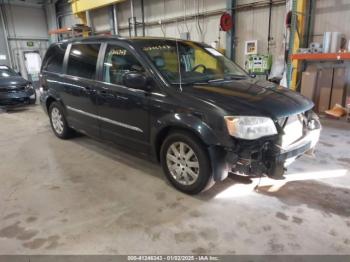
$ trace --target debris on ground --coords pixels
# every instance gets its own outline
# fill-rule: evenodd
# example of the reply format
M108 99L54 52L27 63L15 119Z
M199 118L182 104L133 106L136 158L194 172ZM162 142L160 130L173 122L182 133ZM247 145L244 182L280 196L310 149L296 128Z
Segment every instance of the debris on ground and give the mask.
M326 115L329 116L337 118L339 118L347 114L347 109L342 106L338 104L335 104L335 105L332 109L328 110L325 111Z

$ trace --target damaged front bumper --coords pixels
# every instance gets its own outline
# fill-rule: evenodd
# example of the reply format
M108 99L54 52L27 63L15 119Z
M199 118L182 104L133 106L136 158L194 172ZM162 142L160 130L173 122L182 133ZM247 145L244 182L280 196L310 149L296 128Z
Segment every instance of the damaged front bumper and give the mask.
M302 138L298 141L297 141L286 148L282 148L275 144L266 152L267 154L265 157L267 161L265 162L266 170L266 174L271 177L276 177L274 178L282 177L287 166L293 162L297 158L304 154L310 153L312 154L316 145L319 140L321 128L312 130L308 130L307 134Z
M215 165L213 162L215 176L217 181L226 178L229 172L241 175L250 176L257 176L266 175L275 178L282 178L287 166L303 154L312 154L316 145L319 140L321 129L321 125L317 116L313 114L313 117L308 119L305 123L302 137L287 146L282 146L281 140L284 134L282 130L280 135L273 137L259 139L251 141L245 140L237 140L235 148L226 148L220 151L217 148L215 154L212 149L209 151L212 157L214 156Z

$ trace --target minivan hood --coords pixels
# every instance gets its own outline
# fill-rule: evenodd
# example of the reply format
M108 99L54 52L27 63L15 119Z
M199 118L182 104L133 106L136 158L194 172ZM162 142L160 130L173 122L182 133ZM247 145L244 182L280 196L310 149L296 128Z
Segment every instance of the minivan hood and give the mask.
M278 86L270 82L251 79L247 80L235 80L217 83L201 84L190 86L183 86L183 93L192 96L192 97L214 105L224 110L231 115L267 116L276 119L304 112L311 109L315 105L311 101L299 94L286 88Z
M21 86L25 85L29 83L30 82L26 80L20 76L14 76L10 77L1 77L0 80L0 89L8 89L11 87Z

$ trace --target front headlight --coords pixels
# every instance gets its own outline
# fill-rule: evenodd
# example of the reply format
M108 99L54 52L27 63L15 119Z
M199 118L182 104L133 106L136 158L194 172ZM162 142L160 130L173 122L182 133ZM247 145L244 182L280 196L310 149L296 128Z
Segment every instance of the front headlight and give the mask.
M257 139L262 137L274 135L278 133L275 125L271 118L263 117L240 116L225 116L225 120L229 134L237 138L251 140Z

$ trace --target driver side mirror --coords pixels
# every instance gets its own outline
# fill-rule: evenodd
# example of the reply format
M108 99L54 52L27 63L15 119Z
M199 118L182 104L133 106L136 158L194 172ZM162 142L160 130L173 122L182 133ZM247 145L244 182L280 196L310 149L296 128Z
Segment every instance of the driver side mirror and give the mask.
M138 72L128 72L130 73L126 73L123 77L123 81L124 85L130 88L143 90L147 91L151 90L150 89L149 85L150 79L142 73Z
M21 72L19 70L18 75L21 76L22 76Z

